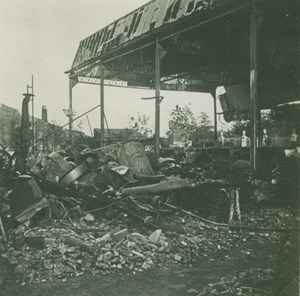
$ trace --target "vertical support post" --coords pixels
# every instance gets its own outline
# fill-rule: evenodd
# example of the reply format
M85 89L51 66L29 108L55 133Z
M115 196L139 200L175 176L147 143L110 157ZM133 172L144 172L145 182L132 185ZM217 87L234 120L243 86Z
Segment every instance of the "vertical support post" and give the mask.
M160 103L161 99L160 94L160 85L161 67L160 54L160 50L158 40L156 40L155 57L155 151L159 157L160 153Z
M35 149L35 131L34 114L34 96L32 96L32 153L34 153ZM34 87L33 76L32 74L31 84L32 94L34 94Z
M70 78L69 80L69 111L68 109L69 115L68 113L69 121L69 138L70 144L73 144L73 123L72 125L73 119L73 99L72 86L72 82Z
M262 113L258 104L257 120L257 131L258 135L257 136L258 140L257 144L259 148L260 147L262 146Z
M105 118L104 99L104 68L101 64L100 69L100 147L103 147L105 144Z
M250 109L251 117L250 115L251 121L250 146L250 155L251 169L252 177L256 177L255 176L257 165L257 117L258 109L257 86L257 21L258 15L257 17L257 12L253 3L252 4L251 18L250 29L250 102L251 104Z
M215 145L217 145L218 138L217 129L218 129L217 122L217 100L216 95L216 91L215 87L212 91L211 89L211 94L213 98L214 108L214 135Z

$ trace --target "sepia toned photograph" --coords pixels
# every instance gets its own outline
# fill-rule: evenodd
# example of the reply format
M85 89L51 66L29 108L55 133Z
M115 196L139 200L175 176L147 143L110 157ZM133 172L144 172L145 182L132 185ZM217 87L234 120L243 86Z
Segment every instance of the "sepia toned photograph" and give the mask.
M0 0L0 58L1 62L0 89L0 296L299 296L300 248L300 0L10 0Z

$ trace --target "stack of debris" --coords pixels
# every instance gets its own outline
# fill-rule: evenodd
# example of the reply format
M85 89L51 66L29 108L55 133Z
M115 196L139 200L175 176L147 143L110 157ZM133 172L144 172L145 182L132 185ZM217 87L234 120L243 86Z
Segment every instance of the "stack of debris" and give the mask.
M34 282L42 282L59 280L66 281L68 277L81 275L87 271L93 275L102 274L108 274L125 271L129 271L134 273L155 268L163 268L175 265L189 266L199 260L208 260L218 262L231 259L234 251L234 258L253 258L255 252L247 246L253 242L262 244L278 242L281 236L264 233L225 231L220 228L211 229L197 219L189 216L183 216L178 213L174 216L166 218L184 230L181 234L171 231L165 232L159 229L151 231L141 226L126 228L126 219L119 216L118 220L102 222L92 221L83 221L75 223L75 227L70 226L66 227L58 226L31 228L21 226L12 234L13 238L1 256L9 262L17 281L21 283ZM266 214L261 213L261 219Z
M214 254L228 258L226 254L233 246L238 246L253 239L278 241L279 235L254 234L252 216L248 217L249 225L232 225L214 222L178 207L178 196L188 199L189 193L208 187L218 192L224 191L231 192L230 186L237 188L247 182L249 173L244 173L245 163L239 166L239 184L233 173L229 174L227 179L218 180L211 166L193 167L185 163L179 166L174 159L159 159L159 172L154 174L146 153L142 144L133 142L108 146L94 151L84 146L71 147L66 150L38 156L28 175L14 175L0 179L2 186L7 188L0 195L1 215L0 224L3 239L6 244L2 246L3 258L9 262L19 282L38 282L51 281L58 278L64 281L70 276L77 276L87 271L93 274L106 274L124 270L135 272L177 264L189 265L200 257L207 258ZM230 194L224 194L220 197L230 204ZM234 231L236 227L248 231L242 235Z

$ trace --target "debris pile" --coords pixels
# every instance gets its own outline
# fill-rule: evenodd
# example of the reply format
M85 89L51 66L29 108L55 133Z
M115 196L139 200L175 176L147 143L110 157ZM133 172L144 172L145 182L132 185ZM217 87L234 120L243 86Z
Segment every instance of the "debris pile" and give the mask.
M180 234L172 232L165 233L159 229L153 232L143 227L128 229L119 220L112 223L94 222L92 227L85 229L84 227L73 230L66 228L35 228L31 229L21 226L16 231L14 241L9 245L8 250L3 253L2 257L7 259L13 268L14 275L19 283L53 281L59 279L65 282L69 276L80 276L86 271L93 275L120 272L126 270L134 273L155 268L162 268L178 264L188 266L199 260L222 261L231 259L231 253L234 248L236 258L252 258L254 254L252 249L245 246L252 242L255 243L278 242L281 236L274 234L270 235L265 233L258 234L250 232L239 233L232 231L226 231L219 229L212 230L193 217L184 217L178 214L171 218L179 226L183 228L184 232Z
M19 175L15 172L0 178L1 231L4 244L0 244L3 258L10 263L15 277L19 283L52 281L59 279L64 281L71 276L78 276L86 272L97 274L107 274L124 271L136 272L178 264L188 265L199 259L220 261L228 259L231 250L235 247L237 256L252 256L252 250L238 247L252 241L269 242L278 242L280 236L267 229L259 229L262 233L256 231L255 227L289 227L290 216L288 212L279 218L276 210L262 210L258 213L249 211L240 214L238 189L249 185L248 163L244 161L236 162L226 178L216 178L221 175L208 163L192 165L185 162L178 165L173 158L159 159L158 163L159 169L154 173L144 148L141 143L129 143L108 146L94 151L84 146L71 147L63 151L38 156L28 175ZM225 221L215 222L183 209L180 205L194 192L207 191L223 200L221 209L229 208L231 201L230 191L238 195L235 201L237 209L231 206L229 223L223 223L228 221L229 213L224 215ZM238 214L238 220L234 219L234 214Z

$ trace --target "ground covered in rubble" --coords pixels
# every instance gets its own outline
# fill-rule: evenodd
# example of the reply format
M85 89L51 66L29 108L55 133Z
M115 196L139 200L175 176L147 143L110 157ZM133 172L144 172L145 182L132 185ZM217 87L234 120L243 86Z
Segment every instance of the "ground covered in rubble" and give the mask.
M29 230L21 226L11 236L8 247L2 246L2 264L8 270L2 277L3 286L0 295L135 295L259 295L264 296L271 295L273 271L283 235L276 232L260 232L248 230L235 230L204 224L197 219L181 213L165 214L164 220L174 224L183 231L152 231L142 225L134 224L123 215L116 216L114 220L89 221L88 215L77 222L73 222L73 227L64 227L61 223L55 226L34 228ZM288 209L257 208L247 211L243 216L243 225L254 227L290 227L291 217Z

